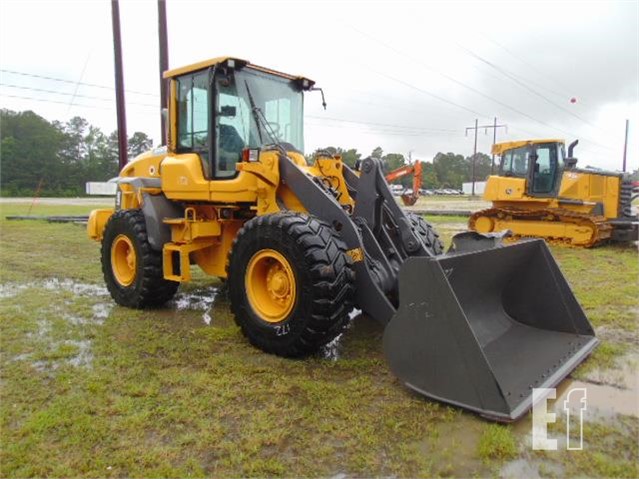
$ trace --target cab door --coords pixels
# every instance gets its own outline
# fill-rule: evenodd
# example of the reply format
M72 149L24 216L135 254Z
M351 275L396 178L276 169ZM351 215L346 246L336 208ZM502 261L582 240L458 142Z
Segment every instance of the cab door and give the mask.
M563 151L561 146L556 143L542 143L533 145L532 152L530 157L528 189L528 195L535 197L556 197L563 169Z

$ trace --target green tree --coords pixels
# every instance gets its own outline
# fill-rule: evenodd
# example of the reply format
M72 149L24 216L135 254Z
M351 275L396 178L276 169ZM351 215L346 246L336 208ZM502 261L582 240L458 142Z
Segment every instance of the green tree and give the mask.
M372 151L370 156L374 158L381 159L383 155L383 151L381 147L378 146Z
M313 161L315 156L320 152L324 152L332 156L338 155L342 157L342 161L350 167L353 168L356 162L361 159L361 154L355 149L350 149L346 150L340 147L329 146L324 148L319 148L309 155L306 155L306 159L309 164Z
M135 132L132 137L128 139L128 155L130 159L134 158L141 154L146 152L151 149L153 144L152 139L142 132Z
M478 152L475 158L475 181L485 181L491 173L491 158L489 155L479 152ZM467 181L472 181L472 160L473 156L472 155L466 159L468 164L469 170L469 175Z
M389 172L399 168L405 165L406 163L404 156L402 154L394 153L391 153L384 155L382 159L384 167L385 172Z
M449 188L461 188L463 182L469 178L468 164L463 155L450 152L448 153L437 153L433 160L433 165L437 178L440 187Z
M435 169L433 163L424 163L422 171L422 180L423 188L428 189L436 189L440 187L440 186Z
M16 112L4 109L0 113L0 189L3 195L32 195L39 183L43 179L45 188L55 192L64 187L64 173L59 170L57 153L64 139L64 134L60 129L32 111Z

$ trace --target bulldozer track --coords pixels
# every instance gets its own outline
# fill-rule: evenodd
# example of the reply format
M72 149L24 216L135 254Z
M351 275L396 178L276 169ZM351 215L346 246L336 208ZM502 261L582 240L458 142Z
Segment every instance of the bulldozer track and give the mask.
M469 229L475 230L475 222L480 217L496 218L508 221L525 220L544 221L575 224L588 227L593 231L589 242L585 244L579 244L579 246L590 248L610 239L613 227L609 224L604 216L596 216L577 213L573 211L562 209L545 209L533 211L523 210L511 208L490 208L478 211L471 215L469 222ZM574 244L572 237L564 237L558 238L552 237L553 241L565 242L570 244Z

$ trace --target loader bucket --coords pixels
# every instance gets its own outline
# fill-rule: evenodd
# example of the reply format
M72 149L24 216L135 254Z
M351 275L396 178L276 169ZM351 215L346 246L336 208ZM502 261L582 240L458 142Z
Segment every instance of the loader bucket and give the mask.
M543 240L532 240L497 248L435 257L416 257L408 259L401 267L399 279L399 308L384 331L384 351L392 372L410 388L426 396L474 411L492 419L505 422L516 420L532 407L532 388L554 387L588 356L598 343L592 328Z

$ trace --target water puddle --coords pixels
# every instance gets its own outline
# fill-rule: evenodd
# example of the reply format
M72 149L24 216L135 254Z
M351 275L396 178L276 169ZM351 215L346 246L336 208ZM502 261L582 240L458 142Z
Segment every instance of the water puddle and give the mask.
M562 477L564 474L564 468L559 464L546 461L541 461L526 459L518 459L507 463L500 469L499 477L505 479L518 479L523 478L534 479L544 477Z
M93 297L98 296L108 296L109 294L106 287L94 284L82 283L74 281L70 279L65 279L51 278L44 281L40 287L49 290L59 291L60 290L67 291L80 296L89 296Z
M64 297L50 300L49 304L33 312L37 317L34 330L26 333L27 340L36 344L37 353L23 353L15 355L11 361L26 361L38 372L49 372L54 371L64 364L79 368L90 368L93 362L92 341L83 337L91 333L91 326L101 326L108 317L113 307L111 302L97 302L91 305L89 310L84 313L75 313L78 304L74 298L89 298L99 300L108 296L108 291L105 287L93 284L79 282L69 279L50 278L45 280L26 283L6 283L0 285L0 299L12 298L20 294L42 291L57 293L68 292L74 294L72 299ZM87 307L83 302L81 310ZM68 336L80 336L72 339ZM65 323L60 323L61 318Z
M557 389L557 399L552 402L555 412L565 414L567 410L578 414L583 407L580 391L570 392L574 390L584 390L585 404L584 418L591 417L611 418L618 414L639 417L639 354L630 354L618 359L615 368L607 369L596 369L588 373L584 380L565 380Z
M0 285L0 299L8 299L13 297L19 294L23 291L31 287L30 284L18 283L5 283Z
M45 280L25 283L6 283L0 284L0 299L6 299L11 298L29 289L42 289L50 291L67 291L80 296L89 296L93 297L100 296L108 296L109 294L106 287L94 284L77 282L69 279L50 278Z
M319 353L320 357L333 361L337 361L341 356L341 352L343 347L342 342L345 334L346 336L352 328L354 320L362 315L362 311L354 307L349 314L349 319L342 333L337 336L330 342L321 348Z
M212 311L214 307L216 298L220 292L218 287L208 287L203 289L189 292L179 292L169 304L179 311L189 310L202 312L202 319L206 325L211 325L213 317L212 316Z

